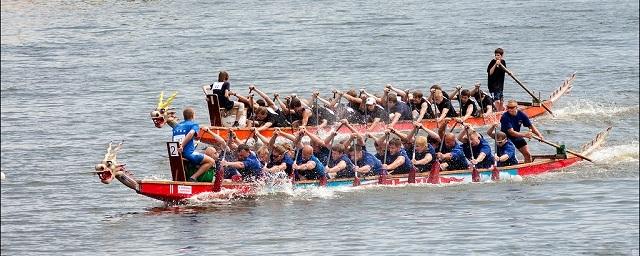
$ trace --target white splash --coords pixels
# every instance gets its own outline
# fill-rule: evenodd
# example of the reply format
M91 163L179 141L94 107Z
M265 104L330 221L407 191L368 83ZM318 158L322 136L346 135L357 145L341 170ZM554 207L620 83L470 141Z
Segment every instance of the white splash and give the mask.
M598 163L611 164L619 163L624 162L638 162L640 158L640 144L636 141L630 144L611 146L599 148L590 155L591 159Z
M565 107L554 110L554 114L556 115L555 119L578 120L582 119L586 116L611 117L619 117L626 114L632 114L637 115L640 109L640 106L619 106L614 104L596 103L582 99L577 102Z
M0 180L5 180L6 176L5 176L4 172L0 172Z

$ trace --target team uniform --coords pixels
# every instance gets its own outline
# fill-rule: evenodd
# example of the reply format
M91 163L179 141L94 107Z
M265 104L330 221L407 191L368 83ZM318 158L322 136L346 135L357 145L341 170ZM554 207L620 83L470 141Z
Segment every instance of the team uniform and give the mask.
M191 120L184 120L174 127L172 131L173 137L173 142L179 142L191 131L195 131L196 135L199 130L199 125ZM191 163L195 165L200 165L204 158L204 154L196 151L195 141L194 143L195 134L192 139L182 145L183 150L182 155Z
M449 109L446 115L446 117L456 117L458 116L457 113L450 100L446 98L442 98L444 99L438 104L436 104L436 105L438 109L438 118L441 112L442 114L443 109L445 108Z
M420 102L416 104L412 103L409 104L410 107L414 110L416 110L418 115L419 115L422 110L422 107L423 103L427 103L427 110L422 118L425 119L431 119L435 117L431 108L431 104L428 102L426 98L422 97L421 99L420 97Z
M383 172L382 164L381 160L367 151L366 152L366 148L363 148L362 156L360 160L356 161L356 166L361 167L367 165L371 167L369 174L370 175L379 175Z
M514 144L509 140L508 139L504 146L498 146L497 151L497 155L500 156L507 154L510 158L506 161L502 162L498 161L497 163L498 167L505 166L509 166L518 164L518 161L516 157L516 148Z
M411 113L411 109L407 103L400 101L399 101L395 103L395 105L389 108L389 112L392 113L400 113L401 116L400 116L399 120L413 120L413 117Z
M340 171L336 172L336 176L333 178L350 178L355 177L355 172L353 163L346 154L342 154L339 158L334 160L332 159L329 163L328 167L331 167L336 165L343 161L346 163L346 167Z
M530 127L532 126L530 120L526 114L519 110L518 110L516 115L513 116L507 112L503 113L503 114L500 120L501 126L501 131L505 133L509 139L518 149L528 144L527 143L524 138L520 137L514 137L510 135L507 131L512 127L515 132L520 132L521 126Z
M230 100L229 99L229 98L225 96L226 91L231 89L230 88L230 83L228 82L216 82L212 84L211 85L211 89L213 94L217 95L220 106L221 107L227 110L231 110L234 106L234 102Z
M473 157L470 149L470 143L468 142L463 144L462 146L464 153L465 157L476 159L480 153L485 153L485 158L480 162L476 164L476 168L490 168L493 164L492 154L491 147L485 139L481 137L478 145L473 147Z
M496 62L494 58L489 64L487 68L488 80L487 86L489 90L492 95L493 99L498 100L503 100L503 94L504 82L505 72L502 68L496 67L493 74L489 75L490 70ZM501 64L506 68L506 60L501 60Z
M452 148L447 148L445 144L442 149L442 154L451 153L452 156L450 160L444 161L444 162L448 163L448 170L456 170L467 169L468 167L467 159L465 157L462 147L459 143L456 142L455 146Z
M394 154L390 154L390 152L386 153L388 154L386 163L384 163L388 165L394 162L398 157L403 156L405 159L404 163L395 169L393 170L386 170L390 172L393 171L392 175L393 174L404 174L409 173L409 172L413 167L413 163L412 165L411 160L404 149L400 149L398 153Z
M307 160L303 160L302 158L301 149L299 149L298 157L295 162L299 165L305 164L309 161L311 161L315 162L315 168L311 170L298 170L298 175L305 177L306 179L310 179L317 180L324 176L326 177L326 174L324 165L320 162L318 158L314 156L312 156Z

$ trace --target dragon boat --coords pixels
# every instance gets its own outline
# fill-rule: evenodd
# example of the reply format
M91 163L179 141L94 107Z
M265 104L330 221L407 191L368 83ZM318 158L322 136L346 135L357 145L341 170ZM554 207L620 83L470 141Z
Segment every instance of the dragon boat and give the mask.
M240 128L224 126L222 124L228 124L233 122L234 114L227 114L219 107L217 99L215 95L205 92L210 121L210 127L202 127L198 133L199 140L210 144L215 142L213 137L207 130L207 129L225 138L229 136L231 132L241 140L246 140L254 136L254 130L251 128ZM518 101L519 109L531 118L540 116L550 111L554 104L559 98L572 89L575 78L575 73L565 79L562 83L556 90L552 92L548 99L544 100L534 97L541 101L526 102ZM176 119L175 113L170 109L171 102L175 97L175 93L164 102L161 94L157 108L151 112L151 117L156 127L160 128L168 123L173 127L176 123ZM500 117L506 111L501 111L484 115L481 117L471 117L464 122L473 127L480 127L490 125L499 122ZM380 123L373 127L371 124L352 124L355 129L360 133L370 132L373 133L382 133L386 128L386 124ZM412 121L399 121L393 126L396 130L405 132L412 130L414 126ZM307 126L306 129L312 132L331 132L334 127L330 126L321 127L313 126ZM425 128L434 129L442 123L437 123L435 119L423 119L422 124ZM275 128L269 128L258 132L268 138L272 136L276 130ZM297 131L298 127L280 127L281 131L289 133L293 133ZM449 127L457 125L455 119L446 119L445 121ZM339 133L346 133L350 132L347 128L343 128L336 131ZM241 122L246 121L246 116L242 116Z
M533 163L522 163L511 166L486 169L477 169L445 171L439 172L438 168L429 172L421 173L410 172L410 174L370 176L340 179L295 181L293 185L294 189L300 189L324 186L328 188L358 186L397 185L411 183L459 183L484 182L492 180L509 179L520 176L536 175L548 172L557 171L580 162L597 148L603 144L611 129L611 127L597 134L593 140L582 146L582 153L575 153L569 150L565 150L563 146L558 146L555 154L545 155L533 155ZM122 147L122 142L114 147L110 142L103 160L95 166L95 172L103 184L110 184L114 178L139 194L170 203L180 203L190 198L203 193L210 193L219 197L240 196L256 196L265 185L261 182L238 182L231 180L223 179L223 170L216 172L214 182L190 182L184 181L186 176L183 159L177 150L177 142L167 142L167 150L169 157L172 176L172 180L160 180L136 179L131 171L126 170L125 165L116 161L117 154ZM290 179L285 178L290 183Z

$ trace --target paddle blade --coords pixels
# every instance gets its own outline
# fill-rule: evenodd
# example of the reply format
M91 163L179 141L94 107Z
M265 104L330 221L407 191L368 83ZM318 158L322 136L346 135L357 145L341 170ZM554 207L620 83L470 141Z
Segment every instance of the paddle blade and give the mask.
M474 165L472 168L472 182L479 182L480 180L480 176L478 171L476 167Z
M440 182L440 162L436 160L432 165L432 166L427 182L430 184L439 184Z
M213 192L220 192L221 190L222 181L224 177L224 169L221 165L220 168L216 171L214 184L213 185Z
M499 181L500 179L500 174L498 169L496 165L493 165L491 177L492 182L493 181Z
M327 179L326 175L322 175L324 176L321 176L319 181L320 185L320 186L325 187L327 183Z
M356 176L353 181L353 185L354 187L356 186L360 186L361 184L360 178L357 176Z
M410 171L408 175L408 183L415 183L416 181L416 167L414 166Z

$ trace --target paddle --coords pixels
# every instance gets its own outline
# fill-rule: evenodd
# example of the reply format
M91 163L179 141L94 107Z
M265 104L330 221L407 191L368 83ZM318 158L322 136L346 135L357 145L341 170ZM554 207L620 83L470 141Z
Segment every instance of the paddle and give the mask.
M415 164L412 164L412 167L408 175L408 183L415 183L416 181L416 176L417 168ZM415 129L414 139L413 142L412 161L415 161L416 153L416 138L418 135L420 130L418 126L417 126L413 129Z
M217 192L221 191L221 188L222 182L224 178L224 174L225 170L224 171L224 166L220 165L220 167L216 172L215 179L213 185L213 192ZM223 152L221 160L224 160L226 156L226 150L223 150Z
M433 159L433 161L429 175L427 179L427 183L432 184L439 184L440 182L440 173L439 175L440 169L440 162L436 156L434 154ZM425 127L420 126L420 128L426 132L428 132ZM427 143L430 143L428 142L429 136L427 136L427 137ZM444 138L440 139L444 141Z
M500 179L499 175L499 171L497 168L497 166L498 160L494 158L494 164L492 168L492 172L491 179L493 181L497 181ZM496 126L494 129L494 138L495 154L498 155L497 132L498 134L497 126L496 124ZM495 123L496 121L496 116L492 116L492 122Z
M559 149L563 148L561 146L555 143L548 141L537 136L533 134L532 133L532 138L533 138L539 141L554 147ZM565 151L579 157L583 159L593 163L594 161L587 157L581 154L568 149L564 149L567 150Z
M354 150L353 165L354 163L354 178L352 186L359 186L361 183L360 179L358 175L358 167L356 157L357 151L356 144L356 140L353 140L352 142L352 146Z
M542 101L531 92L515 75L500 62L499 61L498 66L501 68L518 84L531 96L537 101L540 102L541 106L548 112L552 115L554 116L554 115L550 109L545 105L544 105Z
M332 152L333 144L336 136L337 136L337 131L345 124L341 123L338 127L339 128L335 129L336 135L334 135L333 134L334 131L332 131L330 136L333 136L331 140L331 142L329 148L329 155L326 162L326 166L329 167L329 165L332 155L331 156Z
M480 180L479 174L478 172L475 164L471 163L472 167L472 182L479 182ZM470 160L474 159L473 155L473 149L471 144L471 140L469 132L469 128L467 125L465 128L466 135L467 133L467 138L469 145L471 156Z
M383 161L382 163L383 165L386 164L387 155L388 151L388 140L390 136L390 133L388 133L387 135L386 133L384 144L385 142L385 148L383 157ZM379 174L379 179L378 183L380 184L384 184L386 179L387 171L388 170L384 169L381 172L380 176Z

